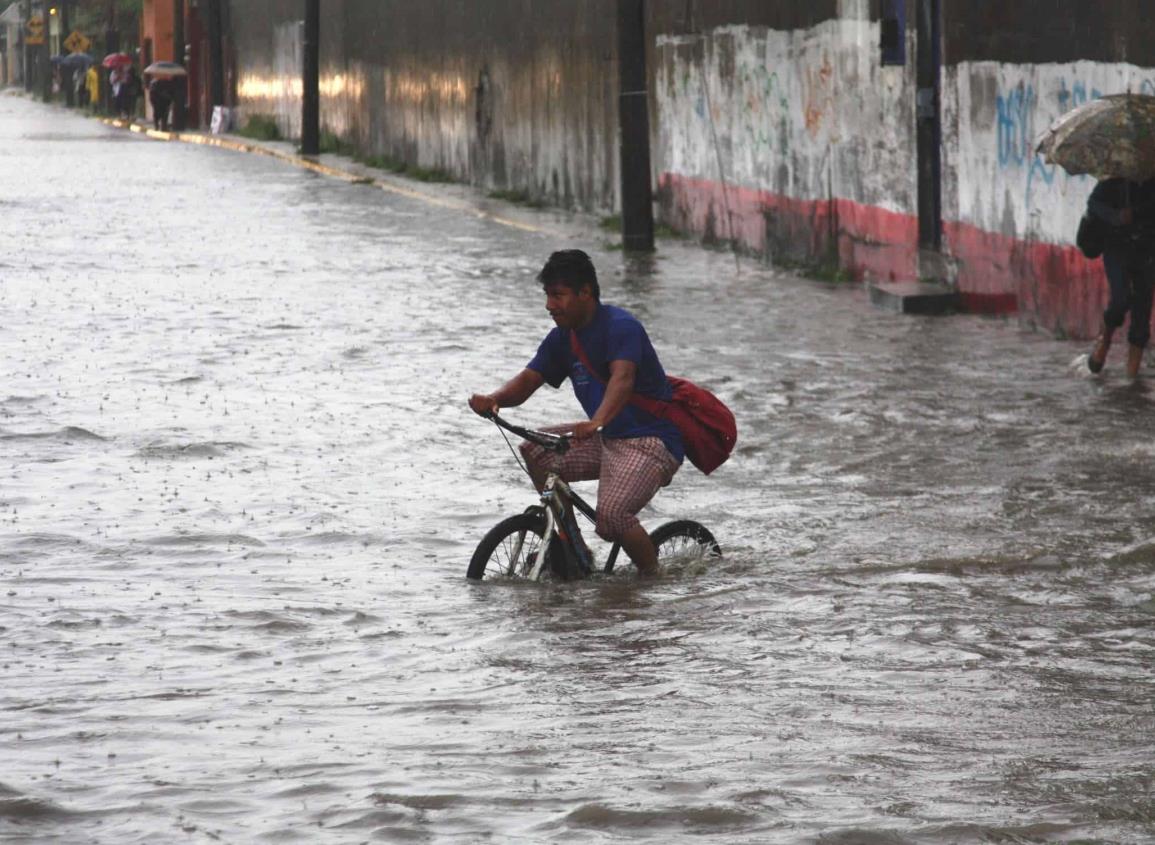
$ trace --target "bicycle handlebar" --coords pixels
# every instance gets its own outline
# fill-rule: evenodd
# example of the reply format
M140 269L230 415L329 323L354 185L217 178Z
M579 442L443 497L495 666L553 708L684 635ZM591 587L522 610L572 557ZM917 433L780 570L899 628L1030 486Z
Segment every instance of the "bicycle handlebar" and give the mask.
M495 413L484 415L493 421L500 427L526 440L558 454L563 454L569 450L569 437L565 435L558 435L529 429L516 425L505 420Z

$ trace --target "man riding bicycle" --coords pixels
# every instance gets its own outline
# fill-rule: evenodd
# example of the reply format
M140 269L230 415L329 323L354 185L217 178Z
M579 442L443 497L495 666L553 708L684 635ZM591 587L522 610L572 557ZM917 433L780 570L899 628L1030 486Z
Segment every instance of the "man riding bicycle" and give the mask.
M536 488L541 491L549 472L557 472L566 482L599 479L596 533L607 541L620 543L642 575L657 574L656 549L635 515L673 478L684 458L683 438L673 424L629 403L633 393L667 402L673 397L663 367L641 323L626 310L601 303L596 271L587 253L574 249L553 252L536 278L546 294L546 308L556 325L546 336L528 366L492 394L475 394L468 400L472 410L485 417L503 408L522 405L544 382L557 389L567 377L589 420L548 429L573 433L571 448L562 456L527 442L520 446Z

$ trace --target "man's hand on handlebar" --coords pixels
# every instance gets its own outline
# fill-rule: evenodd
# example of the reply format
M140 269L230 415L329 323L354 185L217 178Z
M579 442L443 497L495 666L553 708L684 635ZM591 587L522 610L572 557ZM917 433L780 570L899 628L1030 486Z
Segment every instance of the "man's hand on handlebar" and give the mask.
M572 439L577 440L584 440L597 434L602 430L602 426L592 421L584 421L574 425L571 434Z
M469 398L468 403L471 409L480 416L488 418L497 414L500 409L498 402L492 395L486 394L474 394Z

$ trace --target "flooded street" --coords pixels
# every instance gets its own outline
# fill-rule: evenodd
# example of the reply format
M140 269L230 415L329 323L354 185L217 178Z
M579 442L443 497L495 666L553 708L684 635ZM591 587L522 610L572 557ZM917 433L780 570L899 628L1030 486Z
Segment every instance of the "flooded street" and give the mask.
M539 212L521 229L415 198L317 175L265 157L141 138L16 96L0 98L0 707L0 840L23 843L234 842L546 842L903 843L1150 842L1155 840L1155 369L1135 386L1124 379L1118 349L1100 380L1070 370L1080 345L988 318L903 318L874 308L859 285L828 285L690 244L664 240L653 262L628 261L594 225ZM715 387L739 418L739 452L710 479L687 465L642 517L648 527L683 516L709 525L727 553L721 562L644 584L624 577L572 585L473 584L463 577L472 549L490 526L534 500L499 431L467 410L465 399L521 369L550 325L534 275L552 249L588 247L601 274L603 297L640 315L669 370ZM542 392L508 417L533 426L573 418L578 407L567 386Z

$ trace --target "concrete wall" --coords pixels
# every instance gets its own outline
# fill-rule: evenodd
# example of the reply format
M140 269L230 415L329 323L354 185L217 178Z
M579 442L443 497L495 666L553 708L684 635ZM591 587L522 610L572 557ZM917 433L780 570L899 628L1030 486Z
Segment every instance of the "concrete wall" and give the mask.
M1093 4L1071 0L1032 0L996 5L955 0L945 3L944 132L944 207L946 246L954 261L959 289L974 307L986 310L1018 310L1025 321L1079 338L1095 334L1107 296L1101 261L1087 261L1073 245L1075 230L1095 180L1087 176L1072 177L1034 153L1035 142L1057 116L1093 97L1127 91L1155 94L1155 20L1142 0L1112 0Z
M440 0L419 4L382 0L323 3L321 58L321 117L324 128L356 143L365 152L383 155L425 168L441 170L483 187L522 191L561 205L594 211L614 208L616 201L616 71L612 3L593 4L611 15L593 14L585 3L479 2ZM234 4L233 16L239 67L238 104L242 112L273 114L291 137L300 134L300 3L254 0L242 11Z
M756 26L723 26L695 35L657 37L656 162L662 212L674 224L710 238L729 238L772 257L832 259L857 279L909 279L919 277L915 116L914 31L908 19L906 67L881 65L877 9L865 3L839 2L834 19L788 31ZM945 59L941 77L943 226L947 274L974 311L1019 312L1025 321L1074 336L1090 336L1096 331L1107 294L1100 261L1087 261L1072 244L1093 178L1069 176L1034 153L1035 141L1055 117L1092 97L1125 90L1155 94L1155 25L1139 3L1026 2L999 5L943 0Z
M961 63L948 69L944 90L951 120L945 147L944 173L948 175L946 245L956 263L958 288L979 307L987 304L1020 310L1026 319L1048 328L1083 337L1095 333L1106 292L1100 261L1089 262L1073 246L1074 234L1095 180L1089 176L1070 176L1063 169L1046 163L1033 149L1038 138L1058 115L1093 97L1130 90L1155 93L1155 70L1119 63L1081 62L1029 65L981 61Z
M484 188L516 191L562 206L609 214L618 207L617 81L615 1L545 2L530 0L430 0L419 5L397 0L326 0L322 7L321 69L322 127L356 143L366 153L385 155L417 166L441 170ZM233 35L237 53L239 118L256 113L275 115L284 133L294 138L300 132L300 2L289 0L236 0L233 4ZM663 0L647 3L650 33L684 33L749 21L757 25L810 25L829 16L837 6L836 0L818 0L801 6L793 0L717 0L707 3Z
M647 3L654 177L662 219L705 240L732 240L767 257L838 265L856 279L914 279L920 275L916 138L915 12L921 0L653 0ZM446 172L484 188L516 191L566 207L608 214L618 207L616 3L441 0L327 0L322 6L321 79L323 128L352 141L363 151ZM1101 268L1075 251L1072 239L1092 180L1069 177L1033 154L1035 137L1061 112L1090 97L1121 90L1155 91L1155 15L1148 22L1144 0L1022 0L1006 5L977 0L941 0L943 30L940 84L943 252L947 274L974 310L1019 311L1027 321L1076 335L1093 334L1105 296ZM240 112L274 114L288 136L300 134L301 3L297 0L233 0L231 14ZM884 64L880 46L882 9L905 4L905 64Z
M663 216L675 224L711 238L734 239L746 247L775 258L837 262L858 277L897 278L914 274L917 250L917 191L913 103L914 74L911 66L882 67L879 54L879 25L866 2L841 2L835 18L807 28L786 31L745 25L720 27L700 34L658 36L655 54L655 158Z

